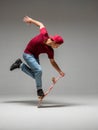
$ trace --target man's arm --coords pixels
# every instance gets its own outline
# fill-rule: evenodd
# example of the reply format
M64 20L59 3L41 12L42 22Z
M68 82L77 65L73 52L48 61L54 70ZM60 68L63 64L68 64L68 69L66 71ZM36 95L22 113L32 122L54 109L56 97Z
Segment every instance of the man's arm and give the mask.
M43 23L40 22L31 18L27 16L26 15L23 19L23 20L25 23L34 24L39 27L42 28L44 27Z
M54 68L58 71L61 76L64 76L66 74L63 72L62 71L59 67L54 59L50 59L50 62Z

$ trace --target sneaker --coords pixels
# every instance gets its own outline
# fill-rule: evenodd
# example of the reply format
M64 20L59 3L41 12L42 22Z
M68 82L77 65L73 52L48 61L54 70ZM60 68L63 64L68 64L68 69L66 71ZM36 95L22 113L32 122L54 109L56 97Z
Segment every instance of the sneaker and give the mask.
M10 70L11 71L17 68L20 68L20 64L22 63L21 59L18 59L11 65Z
M43 91L44 90L41 89L37 90L37 94L39 98L43 98L45 96Z

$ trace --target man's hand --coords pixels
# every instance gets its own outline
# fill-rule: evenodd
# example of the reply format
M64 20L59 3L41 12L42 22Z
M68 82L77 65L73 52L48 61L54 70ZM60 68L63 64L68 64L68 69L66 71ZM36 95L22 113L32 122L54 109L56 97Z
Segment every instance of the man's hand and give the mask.
M32 18L31 18L27 16L26 15L23 19L24 22L27 23L31 24L32 22Z
M59 73L63 78L65 75L65 73L61 71Z
M61 71L60 67L59 67L54 59L50 59L50 62L54 68L58 71L61 76L64 77L65 75L65 73Z
M27 16L26 15L23 19L24 22L29 24L33 24L39 27L40 27L40 29L44 27L43 23L42 23L39 21L33 19Z

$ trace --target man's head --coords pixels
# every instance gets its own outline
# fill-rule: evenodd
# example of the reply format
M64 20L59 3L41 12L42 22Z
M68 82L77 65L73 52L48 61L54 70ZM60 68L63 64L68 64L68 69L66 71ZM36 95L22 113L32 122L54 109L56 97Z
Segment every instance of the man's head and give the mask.
M53 35L55 36L50 36L50 39L56 43L57 44L61 44L59 45L63 44L64 40L63 39L60 35Z
M63 44L64 41L62 37L58 35L53 35L55 36L50 36L50 46L53 48L57 48L62 44Z

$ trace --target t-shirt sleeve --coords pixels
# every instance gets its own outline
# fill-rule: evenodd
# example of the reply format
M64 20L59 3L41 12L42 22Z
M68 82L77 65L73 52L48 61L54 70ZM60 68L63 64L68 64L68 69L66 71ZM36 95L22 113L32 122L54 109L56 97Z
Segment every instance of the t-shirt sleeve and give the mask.
M54 50L50 47L49 47L46 52L47 54L49 59L53 59L54 57ZM47 38L45 39L49 38L49 36L46 28L44 27L40 29L40 33L45 37L43 38Z
M44 27L40 29L40 33L47 37L48 37L48 33L46 28Z

